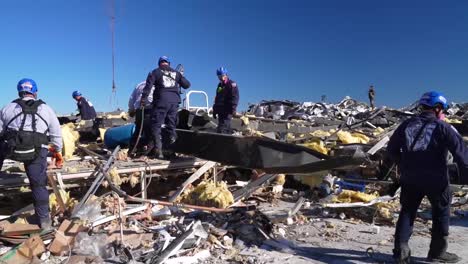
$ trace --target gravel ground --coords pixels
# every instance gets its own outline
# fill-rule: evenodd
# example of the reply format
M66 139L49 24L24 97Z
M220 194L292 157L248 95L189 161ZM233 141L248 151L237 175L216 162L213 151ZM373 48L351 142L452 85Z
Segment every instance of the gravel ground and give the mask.
M371 224L356 220L348 219L326 218L328 219L319 219L303 224L296 224L290 225L278 224L285 237L266 243L260 247L249 247L241 248L234 257L219 256L211 259L206 263L271 263L275 264L296 263L334 263L338 264L365 263L393 263L392 257L394 225L380 226L376 228ZM451 223L449 242L449 251L458 254L462 259L461 263L468 263L468 217L461 218L454 216ZM414 233L410 242L410 246L412 250L413 263L425 263L430 241L430 222L419 218L415 224ZM265 205L262 211L276 211L292 207L292 203L282 203L275 205Z

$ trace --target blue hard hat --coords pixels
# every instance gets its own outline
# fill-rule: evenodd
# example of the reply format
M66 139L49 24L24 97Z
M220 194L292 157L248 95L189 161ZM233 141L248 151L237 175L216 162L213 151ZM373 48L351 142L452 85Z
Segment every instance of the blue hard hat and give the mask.
M221 67L219 68L218 68L216 72L218 76L223 75L227 75L228 72L226 68L225 67Z
M72 97L74 98L78 96L82 96L82 93L79 91L75 91L72 93Z
M442 93L435 91L430 91L432 92L428 92L424 93L422 97L420 98L419 103L420 105L424 105L430 107L434 107L439 104L445 109L449 108L448 107L447 99L446 98Z
M17 87L18 92L25 92L33 94L37 92L38 91L37 86L34 80L26 78L22 79L18 82Z
M159 64L164 61L168 63L170 63L170 61L168 57L167 56L163 56L159 58L158 63Z

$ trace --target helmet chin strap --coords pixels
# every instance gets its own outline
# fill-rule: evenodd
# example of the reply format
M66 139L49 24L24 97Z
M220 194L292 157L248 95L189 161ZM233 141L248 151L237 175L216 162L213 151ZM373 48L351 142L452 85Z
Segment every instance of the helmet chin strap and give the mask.
M440 119L441 115L443 112L442 108L436 107L437 108L433 108L435 109L433 110L436 115L437 118Z

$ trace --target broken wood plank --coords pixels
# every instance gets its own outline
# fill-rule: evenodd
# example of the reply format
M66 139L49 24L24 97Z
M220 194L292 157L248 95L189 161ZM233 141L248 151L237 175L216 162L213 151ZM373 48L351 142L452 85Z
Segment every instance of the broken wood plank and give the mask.
M100 225L114 220L118 218L119 216L114 215L112 216L104 217L93 221L92 226L93 228ZM129 209L122 212L122 215L125 216L129 215L146 210L147 209L147 205L142 205L144 206L139 206L135 208Z
M299 211L306 200L304 197L300 197L296 203L293 207L288 213L288 217L289 215L290 217L295 215Z
M3 230L1 234L3 236L17 236L26 235L28 234L37 233L41 231L40 227L38 225L26 224L22 224L14 223L12 224L10 223L5 225Z
M194 182L210 169L214 167L217 163L212 161L208 161L184 182L178 190L169 198L169 202L174 202L185 189L188 185L193 183Z
M35 235L20 245L17 252L28 259L32 260L33 258L38 256L46 251L45 245L40 236L36 235Z
M62 213L66 211L66 206L64 200L58 187L56 183L55 178L51 175L53 174L48 174L48 180L56 197L58 205L59 205L59 212L63 212Z
M269 183L272 180L278 175L276 174L267 174L262 176L254 181L250 182L248 185L241 189L236 191L233 193L234 199L234 203L238 202L239 201L244 198L246 198L260 188L265 184Z
M367 153L371 155L374 155L376 153L386 145L390 139L388 136L386 136L382 139L369 150L368 151Z
M87 230L87 228L79 224L74 223L68 220L64 220L57 231L54 239L50 245L49 250L52 254L56 255L60 255L65 252L69 251L73 246L74 240L77 234Z

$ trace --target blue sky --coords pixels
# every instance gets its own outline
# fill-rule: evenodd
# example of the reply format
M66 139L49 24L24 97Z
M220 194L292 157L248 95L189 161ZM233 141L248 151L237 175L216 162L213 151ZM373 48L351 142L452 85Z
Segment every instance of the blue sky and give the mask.
M215 69L224 64L229 70L232 78L238 82L241 95L241 110L251 103L266 99L288 99L300 101L318 101L323 93L331 101L338 101L346 95L366 101L368 84L376 85L377 103L398 107L414 102L424 91L436 89L444 92L450 101L468 101L468 1L376 1L262 0L214 1L210 0L116 0L116 77L118 106L126 109L128 97L135 85L146 78L147 73L153 69L159 56L164 55L171 57L174 66L180 63L184 64L187 78L192 82L193 89L207 91L212 102L217 82ZM23 77L35 79L38 84L41 97L60 113L70 113L76 108L70 94L76 89L82 91L95 105L98 111L107 111L113 107L110 103L112 80L111 63L110 0L50 0L46 1L17 0L0 2L0 85L1 89L0 106L16 98L16 82Z

